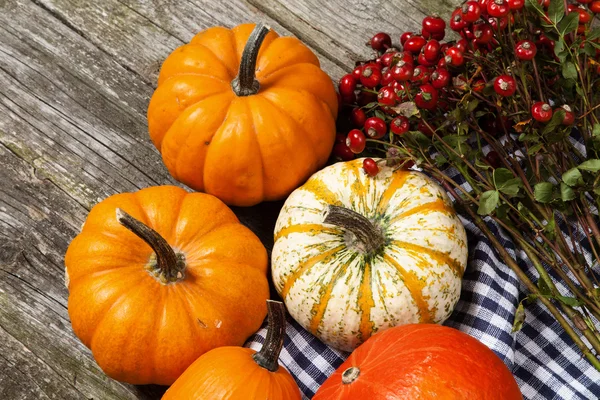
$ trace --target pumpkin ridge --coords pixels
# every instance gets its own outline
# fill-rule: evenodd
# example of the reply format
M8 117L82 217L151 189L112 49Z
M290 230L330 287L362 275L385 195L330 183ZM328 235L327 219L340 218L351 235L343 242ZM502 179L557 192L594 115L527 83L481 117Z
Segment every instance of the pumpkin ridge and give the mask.
M460 263L456 260L452 258L449 253L446 253L423 246L411 243L398 240L392 240L390 244L394 246L398 247L410 253L424 253L439 263L443 263L447 265L457 277L462 277L464 271Z
M355 253L349 256L349 260L345 261L340 260L338 271L334 273L329 282L325 284L326 289L325 289L324 293L319 292L318 298L313 305L311 312L313 316L310 321L309 331L316 334L321 323L326 310L334 288L341 276L345 275L350 264L351 264L359 254ZM321 284L322 288L323 284Z
M402 219L407 217L418 213L426 214L434 212L439 212L451 216L455 213L453 207L449 205L443 200L438 198L434 201L420 204L412 208L402 212L394 216L389 222L390 225L395 223Z
M206 74L194 72L183 72L179 73L176 73L171 75L167 78L163 80L160 84L157 84L157 88L163 85L167 82L173 78L176 78L188 76L196 76L209 78L218 81L225 83L227 83L227 81L217 76ZM190 106L192 105L194 104L190 104Z
M386 262L392 265L405 283L405 287L408 289L415 304L419 311L419 323L428 323L432 321L432 313L434 314L436 310L434 309L430 311L427 301L431 296L424 296L422 292L426 285L426 282L422 282L420 278L412 271L404 269L395 259L388 254L384 254L383 257Z
M300 189L308 192L314 196L316 200L320 201L326 205L330 204L333 205L345 207L339 198L339 195L331 191L323 181L317 176L313 175Z
M360 339L365 342L370 336L374 328L374 324L371 320L371 309L375 307L371 284L371 275L372 269L371 265L372 261L367 260L364 265L362 277L359 291L359 295L357 300L359 308L361 312L359 331Z
M304 224L289 225L279 230L274 237L274 241L276 241L291 234L296 233L303 233L308 234L312 233L317 234L322 234L324 233L334 235L343 235L343 233L340 229L336 228L325 227L321 224L317 223L302 223Z
M261 197L265 199L265 187L264 183L266 180L266 172L263 157L262 149L260 143L258 139L258 132L256 128L255 114L255 110L252 106L250 101L243 102L248 109L251 117L252 123L252 127L253 137L256 142L256 145L258 149L258 158L261 164L262 179L263 185L262 183Z
M319 262L323 262L331 257L336 253L341 250L346 246L344 245L340 245L323 253L313 256L309 256L308 259L303 260L299 268L287 277L283 288L281 292L281 297L285 299L289 291L296 281L302 275Z
M235 76L235 72L231 70L231 67L224 62L219 55L215 53L212 49L202 43L198 42L194 42L194 43L191 42L185 45L190 46L197 46L202 47L209 51L220 63L230 74L230 79L233 79ZM236 46L234 41L234 47Z
M393 177L387 188L381 196L377 205L376 210L376 215L384 215L385 211L388 206L389 202L399 190L403 187L410 175L409 171L403 171L399 170L394 172Z

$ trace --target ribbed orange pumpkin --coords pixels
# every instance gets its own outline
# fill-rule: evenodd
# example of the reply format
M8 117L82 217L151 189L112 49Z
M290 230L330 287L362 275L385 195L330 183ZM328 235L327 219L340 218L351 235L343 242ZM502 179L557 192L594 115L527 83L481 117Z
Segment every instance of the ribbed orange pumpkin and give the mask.
M337 112L337 98L331 79L320 69L317 57L297 38L280 36L261 25L245 24L231 29L213 27L197 34L190 43L175 50L163 63L158 80L158 87L152 97L148 111L148 122L151 139L161 153L166 166L174 178L197 190L213 194L229 205L250 206L265 200L276 200L284 198L327 161L335 139L335 120Z
M99 366L112 378L135 384L155 383L165 385L173 383L186 368L202 354L218 346L240 345L259 328L266 314L266 300L270 295L266 276L267 256L265 248L253 233L239 222L234 213L215 196L199 193L188 194L185 190L173 186L150 187L137 192L114 195L96 205L91 211L80 233L69 246L65 259L69 296L68 309L74 332L92 352Z
M164 395L161 400L301 400L300 390L289 372L278 364L278 359L283 343L285 331L285 310L282 302L268 300L269 325L266 338L262 348L259 352L247 348L237 347L223 347L215 349L205 354L192 364Z
M432 399L449 400L521 400L522 396L518 386L511 373L501 360L485 345L468 335L455 329L435 324L411 324L391 328L373 336L355 350L343 364L327 379L314 396L312 400L428 400Z

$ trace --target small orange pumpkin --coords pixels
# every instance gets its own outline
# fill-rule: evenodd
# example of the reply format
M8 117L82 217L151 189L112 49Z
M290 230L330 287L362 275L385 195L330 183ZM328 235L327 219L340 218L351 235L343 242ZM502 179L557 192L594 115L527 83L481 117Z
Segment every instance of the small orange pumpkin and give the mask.
M432 399L455 400L522 400L522 395L516 382L510 371L498 356L482 343L467 334L453 328L432 324L411 324L394 327L374 335L356 349L349 357L323 384L314 396L312 400L425 400Z
M265 248L254 234L239 222L234 213L218 199L211 195L199 193L188 194L185 190L172 186L160 186L112 196L97 204L91 211L80 233L71 243L65 256L66 274L69 291L68 309L74 332L92 352L99 366L112 378L134 384L172 384L198 356L216 347L241 344L259 328L266 314L265 300L270 296L266 275L267 257Z
M301 400L300 391L294 379L288 371L279 365L278 359L283 343L285 331L285 310L282 302L267 300L269 318L267 335L261 351L256 352L252 349L239 347L223 347L212 350L202 356L190 366L165 394L161 400L199 400L203 399L234 400Z
M326 162L335 140L335 120L337 112L337 96L331 79L320 69L317 57L297 38L280 36L262 25L244 24L231 29L214 27L199 33L187 44L175 50L163 63L158 80L158 86L151 99L148 110L148 121L150 137L161 153L166 166L174 178L197 190L213 194L229 205L250 206L265 200L279 200L286 196Z

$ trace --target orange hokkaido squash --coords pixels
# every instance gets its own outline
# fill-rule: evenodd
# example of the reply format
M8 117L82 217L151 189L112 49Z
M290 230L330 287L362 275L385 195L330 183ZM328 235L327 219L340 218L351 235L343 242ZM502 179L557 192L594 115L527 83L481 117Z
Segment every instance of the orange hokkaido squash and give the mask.
M314 396L312 400L427 400L432 399L455 400L522 400L522 396L515 380L507 367L488 347L472 337L456 329L434 324L411 324L391 328L373 336L355 350L343 364L327 379Z
M257 352L251 349L239 347L223 347L212 350L202 356L190 366L165 394L161 400L202 400L206 399L223 400L300 400L301 396L299 388L290 373L277 362L283 343L285 331L285 310L282 302L268 300L268 312L269 318L267 336L261 350Z
M112 196L93 207L80 233L71 243L65 256L66 274L69 291L68 309L74 332L92 352L99 366L112 378L134 384L172 384L198 356L216 347L241 344L259 328L266 314L266 300L270 295L266 276L267 256L265 248L254 234L239 222L234 213L214 196L201 193L188 194L185 190L172 186L160 186Z
M150 137L162 155L164 163L174 178L197 190L213 194L229 205L250 206L265 200L276 200L284 198L326 162L335 140L335 120L337 112L337 96L331 79L320 69L317 57L297 38L280 36L262 25L244 24L233 28L214 27L199 33L187 44L175 50L163 63L158 80L158 86L151 99L148 110L148 122Z

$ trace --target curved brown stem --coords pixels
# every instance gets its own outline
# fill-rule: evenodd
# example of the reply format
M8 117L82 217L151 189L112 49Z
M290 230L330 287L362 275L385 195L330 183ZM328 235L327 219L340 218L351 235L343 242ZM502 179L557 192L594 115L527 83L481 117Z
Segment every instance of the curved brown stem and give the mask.
M255 77L256 64L259 51L263 41L269 31L268 27L259 22L251 33L244 48L241 59L238 74L235 79L231 82L232 89L237 96L247 96L255 94L259 91L260 86Z
M158 270L158 277L164 283L174 282L182 278L185 267L185 260L182 254L177 254L164 238L157 232L119 208L116 208L116 217L118 222L148 244L154 252L156 259L156 266Z
M253 358L258 365L272 372L276 372L279 368L278 358L283 346L285 331L285 308L282 302L271 300L267 300L268 318L268 325L266 338L261 350L254 354Z
M354 211L344 207L329 205L325 217L324 222L330 224L342 227L354 234L357 240L356 245L367 254L373 253L379 250L385 244L385 238L382 231L368 219L362 215Z

